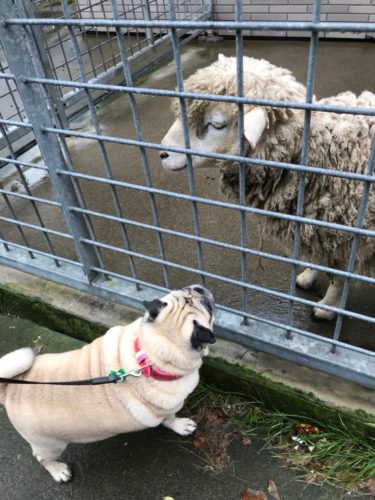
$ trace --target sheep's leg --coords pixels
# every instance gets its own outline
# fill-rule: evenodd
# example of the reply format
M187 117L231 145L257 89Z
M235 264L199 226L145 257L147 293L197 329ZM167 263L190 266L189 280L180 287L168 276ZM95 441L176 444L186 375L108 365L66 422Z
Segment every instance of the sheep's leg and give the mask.
M343 278L338 276L334 276L329 286L323 299L319 303L335 307L339 307L343 284ZM335 317L336 313L318 307L314 307L312 315L312 319L315 321L327 321L331 320Z
M303 272L298 275L296 281L297 286L303 289L308 290L310 289L316 280L319 274L319 271L313 270L309 268L306 268Z

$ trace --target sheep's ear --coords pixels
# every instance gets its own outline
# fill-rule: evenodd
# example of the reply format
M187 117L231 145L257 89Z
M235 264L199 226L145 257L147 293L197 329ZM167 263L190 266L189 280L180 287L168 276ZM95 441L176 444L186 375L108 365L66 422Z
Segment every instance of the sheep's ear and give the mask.
M244 115L244 134L252 149L254 150L257 145L260 138L265 128L268 128L269 123L266 111L263 107L256 107Z
M225 55L221 53L219 53L218 56L218 61L223 62L225 62L226 58L227 59Z

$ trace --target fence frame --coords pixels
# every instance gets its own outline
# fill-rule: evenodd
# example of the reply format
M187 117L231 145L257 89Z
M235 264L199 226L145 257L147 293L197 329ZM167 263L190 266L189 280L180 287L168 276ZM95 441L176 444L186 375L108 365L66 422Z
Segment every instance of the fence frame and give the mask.
M0 234L0 263L65 285L140 309L143 301L169 290L168 268L178 268L197 274L202 284L209 277L236 285L242 289L242 310L236 310L219 304L216 319L216 330L221 337L276 356L335 375L370 388L375 388L375 353L339 341L343 316L355 317L375 325L375 318L345 310L350 279L359 279L368 283L375 283L375 279L354 273L354 264L360 235L375 237L375 230L362 229L362 224L370 189L375 180L375 144L373 144L366 174L359 174L325 169L307 165L311 112L316 110L375 116L375 110L313 104L314 71L320 31L375 32L375 23L327 23L319 21L320 1L314 0L312 22L241 22L241 0L236 0L235 21L176 20L173 1L169 0L170 21L113 19L69 19L67 10L65 19L31 19L15 8L12 0L3 0L0 4L0 35L12 73L0 73L0 77L16 81L30 122L19 122L1 119L0 124L18 126L23 130L33 129L45 163L31 166L48 170L69 228L69 233L58 232L44 227L2 217L0 219L14 224L21 229L26 227L39 231L44 235L55 234L73 240L79 258L77 262L35 249L8 241ZM42 65L30 65L30 61L37 52L35 39L29 38L21 48L19 40L26 36L25 28L53 25L68 26L74 40L73 27L113 27L120 41L120 28L142 27L149 33L155 28L168 29L176 66L177 91L140 88L134 85L130 58L121 50L121 61L113 70L113 74L95 80L74 82L53 78L43 70ZM247 98L242 95L242 39L244 30L271 30L311 31L311 35L307 81L306 103ZM191 33L222 29L235 29L238 79L237 97L184 93L179 40L183 29ZM304 109L305 119L301 163L296 165L244 157L243 142L243 108L247 104ZM78 88L80 96L87 96L90 91L128 93L131 99L132 114L137 134L135 141L103 135L97 122L94 133L71 131L59 121L53 101L55 93L43 90L62 86ZM319 304L320 308L336 312L338 316L333 339L321 337L292 326L295 302L316 306L316 302L294 296L297 264L345 277L345 283L339 308ZM185 103L188 98L237 103L239 115L239 155L209 154L190 149ZM109 170L106 178L82 174L72 169L64 144L66 135L97 140L102 149L103 162L106 163L105 143L110 142L140 147L146 185L136 185L113 179ZM355 228L303 217L304 182L306 172L363 181L363 192ZM299 172L299 187L298 206L295 214L282 214L246 206L243 177L247 164L294 170ZM179 97L183 120L185 140L184 148L167 147L144 141L138 118L136 102L132 97L136 94ZM148 192L153 213L153 225L148 225L125 219L119 210L114 217L87 209L77 187L80 178L110 185L115 201L117 189L123 187ZM354 234L347 271L337 270L299 260L300 230L302 223L342 230ZM236 161L240 166L240 204L227 203L203 198L196 195L191 159L193 155ZM285 258L247 248L245 222L248 213L294 221L297 227L292 258ZM120 248L98 242L90 224L91 217L105 217L124 226L134 224L157 233L161 258L152 257L133 251L124 236L125 246ZM146 152L148 148L187 154L190 195L153 188L149 175ZM241 214L240 246L201 237L199 225L199 204L207 204L235 210ZM247 255L256 255L291 264L292 268L289 293L282 293L250 284L247 278ZM100 249L109 249L125 255L130 259L141 258L160 264L164 270L164 287L139 280L135 269L132 276L124 276L106 270L100 257ZM193 213L194 235L161 228L154 200L155 195L169 196L190 201ZM242 255L242 270L241 281L205 271L201 247L203 243L234 249ZM289 300L288 320L286 325L253 315L248 303L248 293L253 290ZM195 241L198 255L198 269L168 261L163 250L163 234L172 234ZM125 85L107 83L114 73L125 80ZM3 162L25 165L15 154L10 158L0 158ZM5 200L16 194L0 189ZM27 194L20 197L36 201L35 197ZM95 124L95 114L89 101L91 112ZM75 96L74 105L82 98Z

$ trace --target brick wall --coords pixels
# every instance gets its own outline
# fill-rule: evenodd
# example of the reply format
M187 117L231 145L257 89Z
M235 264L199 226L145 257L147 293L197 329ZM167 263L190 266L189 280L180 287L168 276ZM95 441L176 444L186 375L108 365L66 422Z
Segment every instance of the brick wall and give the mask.
M313 0L242 0L243 14L242 19L248 21L311 21L312 17L313 4ZM336 22L375 22L375 0L322 0L321 4L321 21ZM229 20L234 21L235 3L233 0L214 0L214 19L222 21ZM257 31L252 33L244 32L244 35L266 36L283 36L294 37L309 36L310 32L280 31ZM320 37L355 38L364 38L367 33L353 33L345 32L343 33L322 33ZM219 34L235 34L224 31ZM368 33L369 36L375 37L375 33Z
M243 10L243 20L250 21L310 21L312 18L313 0L242 0ZM335 22L375 22L375 0L321 0L321 20ZM111 0L77 0L77 4L81 12L81 18L112 18ZM143 19L142 0L118 0L120 18L135 19ZM213 0L214 12L214 19L222 21L233 21L235 17L235 0ZM148 0L150 8L151 18L160 20L168 18L167 0ZM283 36L293 37L310 36L310 32L282 31L257 31L252 33L244 32L245 36ZM201 4L201 0L176 0L177 18L186 18L186 14L195 6ZM322 33L320 37L353 38L364 38L367 33L345 33ZM224 30L219 33L225 35L233 35L236 33ZM375 33L368 33L367 35L375 39Z

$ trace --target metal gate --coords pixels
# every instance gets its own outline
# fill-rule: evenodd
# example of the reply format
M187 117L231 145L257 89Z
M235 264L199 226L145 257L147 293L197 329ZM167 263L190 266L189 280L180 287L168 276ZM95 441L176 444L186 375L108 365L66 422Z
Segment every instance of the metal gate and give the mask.
M354 273L354 265L361 236L375 237L375 229L363 229L362 224L370 191L374 184L375 150L374 144L366 174L333 171L306 165L308 143L312 111L375 115L375 110L318 105L312 101L319 33L348 31L375 33L375 23L320 23L320 1L315 1L311 21L301 22L242 21L242 2L235 3L235 21L211 21L212 6L204 0L174 2L134 0L120 4L117 0L98 1L94 16L92 1L83 12L66 0L61 0L62 11L57 17L51 2L42 1L2 0L0 4L0 37L4 52L0 77L2 87L1 158L3 168L14 169L21 189L0 188L4 209L0 218L0 263L109 299L138 308L144 300L168 289L179 280L170 275L175 271L204 283L224 283L239 290L242 298L238 308L224 303L218 305L216 328L221 337L375 388L374 352L342 342L340 335L343 319L349 317L366 321L370 334L375 335L374 309L363 315L346 309L350 281L357 280L375 285L375 278ZM196 181L192 168L188 164L188 192L175 191L155 184L150 170L150 154L166 149L157 142L146 140L140 118L138 97L153 96L157 99L179 97L186 135L185 98L232 102L238 105L239 137L243 135L243 106L253 101L242 95L243 30L254 32L268 30L311 32L308 66L306 104L265 100L256 104L303 109L305 113L302 159L299 165L258 161L267 167L293 169L299 172L298 206L295 214L283 215L246 206L243 182L238 204L197 195ZM185 93L180 48L202 31L233 30L236 38L238 93L236 97ZM364 185L355 228L304 217L303 207L306 172L341 177ZM338 314L329 339L294 325L295 306L299 304L314 306L314 301L296 295L295 283L298 265L339 275L346 278L339 307L318 306ZM302 261L299 257L302 224L335 228L352 235L350 260L347 269L341 271ZM282 217L295 223L294 249L291 258L255 249L248 245L246 218L252 214L268 217ZM98 116L98 102L110 94L127 95L134 129L125 132L124 137L105 134ZM282 292L252 283L248 270L249 259L254 257L272 260L291 267L289 292ZM201 230L201 207L233 212L239 216L239 243L203 236ZM178 90L135 85L135 79L172 52ZM134 182L131 169L114 176L108 148L110 144L123 148L134 148L140 153L136 169L142 172L144 182ZM286 321L259 316L252 311L251 295L254 291L286 302ZM82 156L72 155L69 141L73 138L91 141L97 146L102 168L101 176L79 165ZM183 232L174 223L164 224L160 219L160 204L171 201L190 207L191 229ZM226 276L221 263L207 266L209 252L216 247L240 256L241 272L239 277ZM39 197L29 188L27 176L28 168L47 178L56 196ZM148 201L149 219L129 217L129 199L134 207L143 196ZM90 131L75 128L74 119L85 110L92 123ZM171 238L182 240L180 262L170 259ZM19 155L36 143L43 160L27 159ZM230 158L238 162L241 173L251 161L240 147L240 154ZM196 155L203 152L191 150L187 134L184 148L168 148L172 151ZM100 196L111 198L112 212L101 211ZM195 263L185 259L183 247L194 245ZM126 259L126 270L111 265L113 255ZM152 235L138 246L135 234ZM154 279L143 272L146 266L156 270ZM60 241L65 241L70 250L60 252ZM60 224L48 224L52 212ZM20 208L20 203L27 204L27 218ZM211 154L212 159L229 158L225 155ZM115 231L121 244L113 245ZM47 17L46 8L52 9L52 17Z

